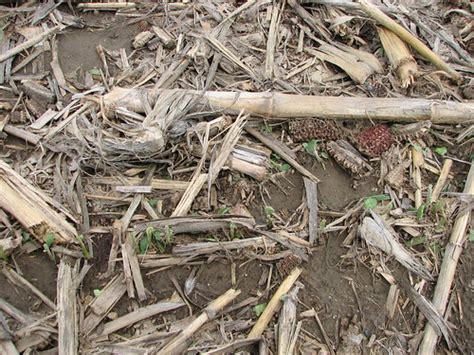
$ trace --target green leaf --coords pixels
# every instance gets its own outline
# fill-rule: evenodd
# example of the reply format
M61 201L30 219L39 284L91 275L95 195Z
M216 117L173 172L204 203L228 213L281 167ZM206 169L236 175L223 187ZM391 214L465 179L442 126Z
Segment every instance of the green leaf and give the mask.
M318 145L318 141L313 139L307 142L302 144L303 147L308 154L314 154L317 149Z
M165 229L165 235L166 243L170 244L172 242L174 234L174 232L172 228L168 226L166 226Z
M160 230L155 230L152 236L154 241L158 243L159 242L161 242L163 236L163 232Z
M470 230L469 234L468 239L470 242L474 242L474 229L470 229Z
M222 207L217 210L217 212L219 215L224 215L229 213L231 209L230 207L226 206Z
M102 75L100 73L100 69L96 68L93 68L89 70L89 73L93 76L98 76Z
M370 197L373 198L377 200L378 201L384 201L389 200L391 199L389 195L385 194L380 194L382 195L374 195Z
M27 232L23 230L21 232L22 240L23 244L24 243L30 240L31 238L30 234Z
M148 199L148 203L152 208L156 208L158 203L158 200L154 198L150 198L152 199Z
M220 241L219 240L216 236L212 235L208 235L205 237L205 241L214 242Z
M376 198L372 197L370 197L364 200L364 208L367 210L373 209L377 206L378 202Z
M45 240L45 244L50 248L54 243L55 241L55 237L54 233L48 233L46 236Z
M426 205L424 204L422 204L417 210L417 218L418 220L422 220L425 214Z
M412 247L417 245L424 244L425 243L427 239L426 236L422 235L415 237L405 243L407 247Z
M144 254L148 251L150 243L150 239L146 237L141 239L139 244L140 254Z
M282 164L279 166L279 170L283 172L286 172L290 171L291 167L290 165L285 163L286 164Z
M272 127L268 125L266 123L262 125L261 126L260 128L261 132L266 133L272 133Z
M146 228L145 233L146 237L150 239L152 238L155 231L155 228L151 226L150 226Z
M1 259L6 262L8 259L5 251L4 249L0 244L0 259Z
M264 211L266 216L268 217L272 216L275 212L274 208L270 206L265 206Z
M324 229L326 227L327 223L326 219L321 219L319 224L319 228L322 229Z
M440 254L443 250L443 249L439 243L435 242L434 242L430 244L430 247L434 254Z
M89 259L91 258L89 250L84 242L85 237L81 234L79 235L77 235L76 238L77 242L78 242L84 257L87 259Z
M433 150L439 155L444 156L447 152L448 151L446 147L437 147Z
M258 317L262 314L265 309L267 305L267 303L262 303L260 304L259 304L255 306L254 307L254 311L257 317Z
M94 289L93 292L95 297L99 297L102 292L102 290L98 289Z
M416 144L412 144L413 147L418 151L422 153L423 153L423 148L419 145L415 143Z

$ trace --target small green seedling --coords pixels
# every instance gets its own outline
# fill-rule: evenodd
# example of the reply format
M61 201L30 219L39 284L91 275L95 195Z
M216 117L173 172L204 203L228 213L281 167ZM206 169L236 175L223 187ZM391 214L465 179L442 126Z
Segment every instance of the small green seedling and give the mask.
M275 212L274 208L271 206L265 206L264 211L267 218L272 217Z
M140 253L145 254L149 248L153 245L158 249L160 253L164 252L167 246L171 244L173 240L173 229L167 226L164 231L155 228L151 226L145 230L144 237L143 235L141 239L139 245Z
M422 204L417 210L416 215L417 213L417 218L420 222L424 217L425 215L426 205L427 204Z
M291 166L289 164L282 162L281 163L281 158L276 154L272 154L271 156L270 163L273 168L281 172L287 172L291 170Z
M442 156L446 155L448 151L446 147L436 147L434 150L438 155Z
M323 167L325 169L324 161L329 159L329 157L327 153L323 150L322 150L320 145L320 141L312 139L312 140L302 144L303 147L306 152L312 156L316 158L316 159Z
M222 206L224 207L220 207L217 211L217 214L220 215L222 215L229 214L229 213L231 209L231 208L227 206Z
M375 208L377 206L378 202L375 198L370 197L364 200L364 207L366 210L370 210Z
M263 303L256 305L253 309L257 317L259 317L264 311L267 305L267 303Z
M446 228L447 223L447 219L446 215L445 206L444 200L441 199L431 204L430 209L431 215L437 218L438 220L437 229L439 232L443 232Z
M3 247L1 245L0 247L0 259L6 262L7 262L8 258L6 253Z
M271 206L265 206L264 208L264 212L267 222L267 223L269 226L273 226L274 219L274 215L275 211L273 207Z
M411 239L404 244L408 247L411 247L423 244L426 242L427 238L425 235L422 234L418 236Z
M158 199L153 198L149 198L151 199L148 199L148 203L152 208L156 208L158 204Z
M218 242L219 240L217 236L210 234L205 236L205 241L212 242Z
M102 290L100 289L94 289L93 291L94 295L96 298L100 296L102 292Z
M85 237L81 234L76 237L77 242L78 242L81 249L83 255L85 259L91 259L91 255L89 250L85 243L84 242Z
M28 242L31 238L30 234L26 231L22 230L21 233L22 239L22 243L24 243Z
M145 235L145 236L141 238L139 244L139 248L140 254L146 254L146 253L148 250L151 243L151 236L147 235Z
M55 258L54 254L51 249L55 241L55 237L54 233L48 233L45 238L45 243L43 244L43 248L46 253L47 253L51 260L55 262Z
M383 194L381 195L374 195L369 197L364 200L364 208L367 210L375 209L378 204L378 202L389 200L390 200L390 196Z
M433 254L437 255L441 255L443 252L443 247L437 242L434 242L430 243L429 247L433 253Z
M272 128L266 121L260 126L260 130L261 132L269 134L272 133Z
M326 219L321 219L319 223L319 228L321 231L325 231L324 230L326 227L327 223Z
M236 224L232 222L230 222L229 225L229 232L231 240L237 239L241 239L242 238L242 234L239 232Z

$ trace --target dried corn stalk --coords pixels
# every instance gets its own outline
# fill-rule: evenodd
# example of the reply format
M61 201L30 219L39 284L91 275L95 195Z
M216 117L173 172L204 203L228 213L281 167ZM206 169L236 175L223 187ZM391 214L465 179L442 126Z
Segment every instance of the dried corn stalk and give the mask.
M355 49L342 44L329 44L322 41L318 41L320 44L318 50L306 48L306 52L321 60L329 62L339 67L343 70L357 83L362 84L374 73L380 73L384 71L381 64L375 56L370 53Z
M436 124L467 124L472 121L472 113L474 109L474 103L410 98L377 98L294 95L275 92L224 92L210 91L204 92L181 89L164 90L160 89L126 88L116 87L103 97L104 107L107 115L113 115L117 109L124 108L136 112L145 112L144 96L163 114L154 117L165 117L158 120L161 127L166 126L184 116L188 112L203 112L207 110L212 110L232 114L238 114L243 110L249 114L275 118L323 118L353 120L365 120L401 122L412 122L430 120Z
M281 355L294 353L294 347L296 343L296 339L298 335L297 318L296 314L297 310L298 300L297 294L301 286L297 284L290 292L283 296L283 305L278 324L278 354Z
M377 27L378 33L386 54L392 66L395 70L403 88L406 88L414 83L415 77L417 73L417 64L408 47L398 36L389 30L383 27Z
M51 207L52 201L40 190L34 187L15 171L6 163L0 160L0 207L15 217L30 233L41 241L45 241L52 234L56 243L60 243L73 242L77 232L75 228L60 214Z

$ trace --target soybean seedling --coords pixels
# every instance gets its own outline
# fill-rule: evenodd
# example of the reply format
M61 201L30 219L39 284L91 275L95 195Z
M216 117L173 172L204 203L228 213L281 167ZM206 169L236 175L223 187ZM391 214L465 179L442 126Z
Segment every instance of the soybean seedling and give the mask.
M263 303L256 305L253 309L256 316L259 317L264 311L267 305L267 303Z
M7 262L7 255L3 247L1 245L0 248L0 259L6 262Z
M171 227L167 227L162 231L151 226L146 229L144 234L141 239L139 245L140 253L145 254L151 245L153 245L157 248L160 253L163 253L168 245L172 244L173 238L173 231Z
M268 226L272 227L274 222L274 215L275 211L273 207L271 206L265 206L264 209L264 211Z
M241 239L242 238L242 234L238 231L237 226L235 223L231 222L229 224L229 232L231 240L237 239Z
M383 194L381 195L376 195L370 196L364 200L364 208L367 210L375 209L377 206L379 202L383 201L390 200L390 196Z
M51 232L47 234L45 238L45 243L43 244L43 248L53 262L56 262L54 254L51 249L55 241L55 237L54 233L51 233Z
M289 164L282 162L281 163L281 158L276 154L272 154L271 156L270 163L272 167L280 172L287 172L291 170L291 168Z
M76 237L76 239L81 249L83 255L85 259L91 259L91 255L89 250L85 243L84 242L85 237L81 234Z
M306 152L315 158L322 166L325 170L325 166L324 161L329 159L329 157L327 153L321 148L320 141L312 139L312 140L302 144L303 147Z
M227 206L222 206L224 207L220 207L217 211L217 214L220 215L222 215L229 214L229 213L231 209L231 208Z

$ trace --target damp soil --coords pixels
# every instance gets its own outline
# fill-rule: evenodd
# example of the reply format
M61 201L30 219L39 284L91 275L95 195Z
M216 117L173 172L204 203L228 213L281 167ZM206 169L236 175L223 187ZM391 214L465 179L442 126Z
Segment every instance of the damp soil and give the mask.
M123 47L129 55L131 51L131 40L139 31L136 26L114 26L113 28L107 29L86 30L76 29L67 31L63 34L59 35L59 43L58 48L60 64L65 73L70 73L80 69L87 71L92 69L101 67L101 63L96 50L97 46L101 45L108 50L117 50Z

